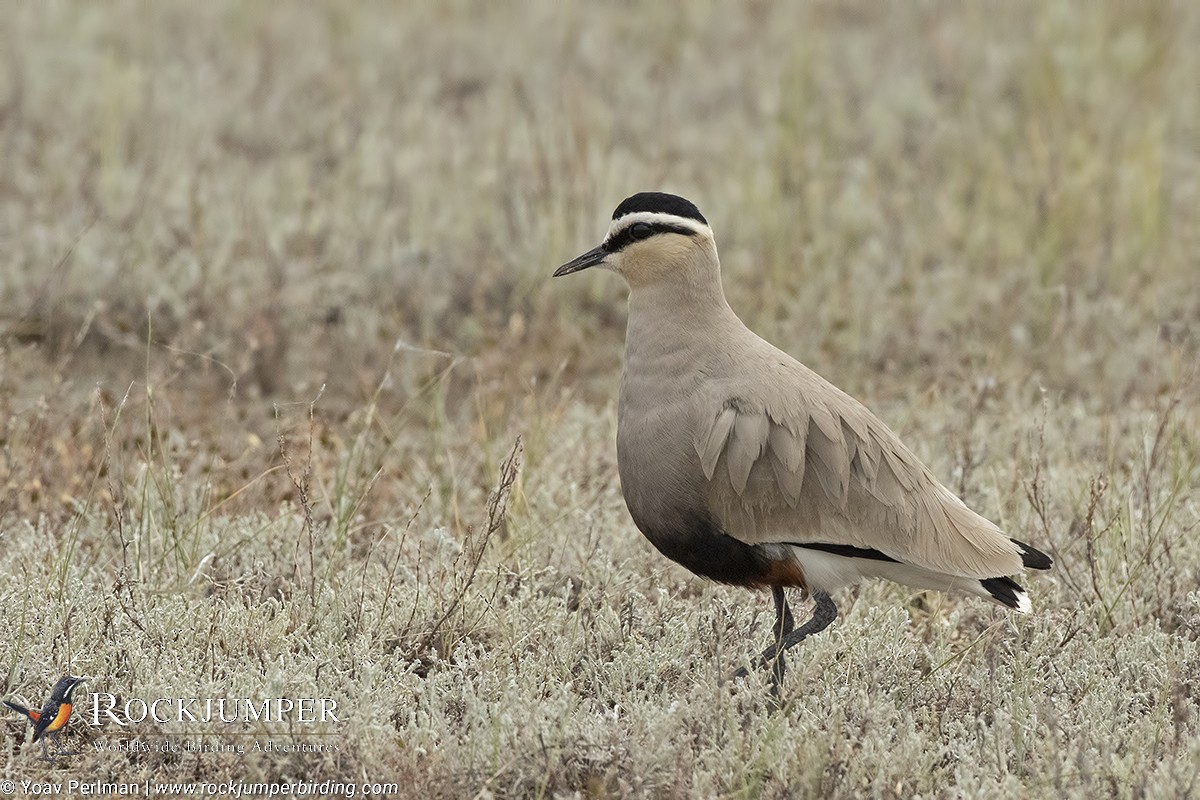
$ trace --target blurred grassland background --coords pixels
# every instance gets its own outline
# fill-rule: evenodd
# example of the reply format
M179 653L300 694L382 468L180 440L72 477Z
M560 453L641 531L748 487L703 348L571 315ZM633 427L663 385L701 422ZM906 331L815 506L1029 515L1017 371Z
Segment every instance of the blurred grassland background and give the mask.
M2 696L34 702L68 669L123 697L335 697L346 716L333 754L88 754L60 768L39 764L16 715L4 718L0 773L7 777L402 780L415 796L1044 797L1179 797L1200 794L1200 382L1200 7L1193 3L739 4L249 3L10 2L0 17L0 573ZM716 229L730 302L752 327L873 407L973 507L1057 558L1054 572L1027 578L1037 615L1018 619L983 602L873 583L842 594L839 623L798 649L776 710L760 675L735 685L726 676L769 641L770 599L698 580L654 553L626 516L615 472L615 407L625 315L623 286L609 274L549 282L554 267L597 242L617 201L652 188L693 198ZM75 724L67 741L90 748L118 737ZM313 742L305 730L261 727L263 740ZM160 738L172 726L139 726L130 735Z

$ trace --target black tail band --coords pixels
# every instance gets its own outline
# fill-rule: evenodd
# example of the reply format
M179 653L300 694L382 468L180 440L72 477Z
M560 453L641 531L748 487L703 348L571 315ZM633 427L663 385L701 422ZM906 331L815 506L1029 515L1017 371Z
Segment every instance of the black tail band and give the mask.
M1022 561L1024 566L1031 569L1043 570L1047 570L1051 568L1053 563L1052 559L1047 555L1025 543L1015 539L1010 540L1020 548Z

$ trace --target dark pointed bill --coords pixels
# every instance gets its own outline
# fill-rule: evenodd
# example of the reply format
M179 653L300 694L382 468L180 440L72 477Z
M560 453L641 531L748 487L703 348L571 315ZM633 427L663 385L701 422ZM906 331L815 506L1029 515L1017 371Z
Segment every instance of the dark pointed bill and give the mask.
M595 266L603 262L608 253L602 246L598 246L567 263L561 266L553 273L553 277L559 277L583 270L584 269Z

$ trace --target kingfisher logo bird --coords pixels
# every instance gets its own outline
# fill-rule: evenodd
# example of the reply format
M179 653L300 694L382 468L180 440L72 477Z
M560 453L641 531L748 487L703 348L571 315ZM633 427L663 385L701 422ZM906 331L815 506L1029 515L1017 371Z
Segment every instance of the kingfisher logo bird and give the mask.
M72 713L72 693L77 686L84 682L86 678L67 675L60 679L40 711L31 710L13 702L4 701L5 706L27 717L34 727L33 741L42 743L42 760L55 761L62 757L79 754L79 751L69 751L62 744L57 733L66 726ZM58 751L52 755L48 752L46 742L47 737L52 740Z

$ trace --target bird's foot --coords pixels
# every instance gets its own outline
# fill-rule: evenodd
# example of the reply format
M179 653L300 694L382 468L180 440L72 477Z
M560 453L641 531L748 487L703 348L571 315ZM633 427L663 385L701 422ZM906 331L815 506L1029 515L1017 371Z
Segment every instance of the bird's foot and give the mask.
M816 603L813 615L804 625L793 630L789 624L782 628L782 634L773 645L764 650L752 664L753 669L771 668L772 672L772 680L771 693L777 696L786 670L784 653L810 636L823 630L837 617L837 608L826 593L817 593L815 597ZM733 673L732 679L749 677L749 670L743 667ZM789 609L786 616L791 617ZM783 611L779 611L782 620ZM786 605L781 607L786 610Z

